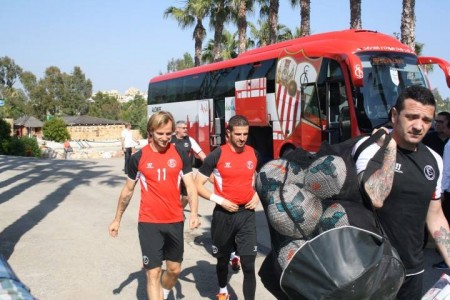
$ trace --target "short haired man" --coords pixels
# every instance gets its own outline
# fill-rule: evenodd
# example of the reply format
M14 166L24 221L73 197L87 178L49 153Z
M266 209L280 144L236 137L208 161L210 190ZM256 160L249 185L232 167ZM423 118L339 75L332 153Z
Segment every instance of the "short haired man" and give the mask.
M133 137L131 130L131 125L130 123L126 123L124 128L121 133L121 140L122 150L124 153L124 173L127 174L129 166L129 164L131 156L134 152L135 147L140 143L135 139Z
M445 111L438 113L435 120L435 130L428 133L424 138L422 142L428 146L436 152L442 157L443 155L444 147L450 137L445 133L447 125L450 120L450 113Z
M441 191L442 159L437 153L421 143L431 126L434 117L436 105L433 95L427 88L420 86L410 86L402 91L397 100L396 104L392 109L391 119L393 128L391 143L395 143L397 147L390 147L386 153L382 168L371 176L363 186L373 203L383 227L392 244L397 250L406 269L406 278L395 299L420 300L422 295L422 282L424 269L423 240L423 234L425 221L446 263L450 263L450 228L441 208ZM380 147L376 143L362 151L356 163L359 176L364 172L369 161ZM355 146L355 150L360 145L361 141Z
M188 135L188 131L187 122L180 120L176 122L175 133L171 138L170 142L174 144L179 146L181 149L185 150L189 157L191 162L193 158L192 155L193 151L203 162L206 156L205 154L197 142L193 138ZM188 199L186 189L183 183L181 185L181 196L182 206L184 207L188 204Z
M217 259L216 271L220 289L216 299L223 300L230 299L227 288L228 276L228 266L230 255L235 244L240 257L244 277L243 286L243 293L246 300L254 300L256 287L255 262L257 251L255 210L259 202L259 198L254 188L254 182L258 159L255 150L246 144L249 132L249 122L244 116L236 115L230 118L226 131L227 137L227 143L217 148L206 157L195 178L195 183L200 196L216 203L211 224L212 252ZM214 193L206 189L204 185L212 173L214 177Z
M444 206L444 212L446 215L448 221L450 218L450 139L446 144L444 150L443 158L444 168L443 173L442 190L444 194L443 202L447 204L442 206ZM447 122L447 125L444 131L447 135L448 136L450 137L450 122ZM446 210L447 207L447 212Z
M443 195L442 200L442 208L445 216L448 222L450 219L450 138L446 144L443 151L443 166L442 187L442 191ZM433 268L443 270L448 270L449 266L444 262L446 261L442 261L432 265ZM443 133L448 137L450 137L450 122L446 121L443 129Z
M127 181L122 190L119 198L115 217L109 228L109 232L112 237L117 237L122 216L132 197L138 179L141 185L141 198L138 229L143 261L143 265L146 270L147 280L147 292L149 300L167 299L169 293L177 281L180 272L184 249L183 232L184 217L180 199L179 183L181 178L185 184L190 200L191 211L189 224L191 229L196 228L200 224L197 214L198 207L197 194L192 175L192 168L185 152L170 143L170 139L174 130L174 121L172 115L167 112L161 111L152 115L148 122L147 129L149 136L149 144L138 151L131 158ZM166 269L163 273L161 266L164 259L166 263Z

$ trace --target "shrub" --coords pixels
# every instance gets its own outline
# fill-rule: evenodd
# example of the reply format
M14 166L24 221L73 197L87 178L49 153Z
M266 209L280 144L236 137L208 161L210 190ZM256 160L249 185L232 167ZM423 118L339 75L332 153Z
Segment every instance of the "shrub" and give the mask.
M20 138L18 137L13 137L9 142L7 154L17 156L38 157L42 157L42 152L40 148L39 147L37 140L34 138L28 137L24 137Z
M145 116L141 121L139 124L139 130L141 135L145 140L147 137L147 117Z
M24 144L19 137L14 136L9 142L7 154L9 155L20 156L25 156L25 146Z
M44 139L53 141L58 142L63 142L67 139L70 139L70 135L68 131L65 123L62 119L58 118L54 118L50 120L45 122L43 126L43 137Z
M0 119L0 154L7 154L9 142L11 138L10 132L11 134L11 127L9 123L2 119Z

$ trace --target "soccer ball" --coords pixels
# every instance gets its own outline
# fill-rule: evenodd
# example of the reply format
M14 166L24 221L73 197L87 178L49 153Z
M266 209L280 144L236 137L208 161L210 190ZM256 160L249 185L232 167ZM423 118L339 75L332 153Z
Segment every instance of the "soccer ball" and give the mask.
M321 199L326 199L339 194L345 182L347 170L344 160L338 156L329 155L320 157L311 164L306 171L304 183L305 189L312 193Z

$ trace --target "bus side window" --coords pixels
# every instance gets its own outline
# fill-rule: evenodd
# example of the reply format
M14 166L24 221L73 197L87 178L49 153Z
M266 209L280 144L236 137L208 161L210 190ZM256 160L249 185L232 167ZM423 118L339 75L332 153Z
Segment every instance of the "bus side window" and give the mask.
M304 103L303 116L303 117L319 127L321 127L321 115L319 106L318 99L317 91L314 85L308 85L304 90L302 97L302 102Z
M221 99L227 97L233 97L235 89L235 83L237 80L239 75L239 71L240 71L238 67L232 67L234 68L229 68L218 71L215 74L216 83L215 88L214 95L213 95L215 99Z
M193 76L188 76L184 78L183 83L183 101L189 101L197 99L201 99L200 95L201 87L203 81L205 76L205 73L201 73Z
M166 82L156 82L158 83L153 83L149 85L149 104L155 104L164 103L165 101L166 89L167 85Z

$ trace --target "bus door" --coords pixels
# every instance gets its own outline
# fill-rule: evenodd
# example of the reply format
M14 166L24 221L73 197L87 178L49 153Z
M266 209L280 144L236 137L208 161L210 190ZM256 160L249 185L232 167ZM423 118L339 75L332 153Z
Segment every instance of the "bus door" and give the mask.
M217 147L225 143L225 123L231 116L227 118L226 112L233 109L234 105L234 98L232 102L230 98L222 99L215 98L212 102L213 102L212 112L211 145L213 147Z
M327 139L331 145L332 144L342 142L350 137L350 117L347 100L345 86L344 82L336 81L338 82L330 82L327 86Z
M327 60L329 66L326 66L327 74L325 82L321 84L322 93L319 93L322 117L322 118L326 120L326 124L323 128L323 139L328 141L331 144L339 143L351 137L350 114L348 104L348 99L346 91L345 81L341 67L337 61L331 60Z

